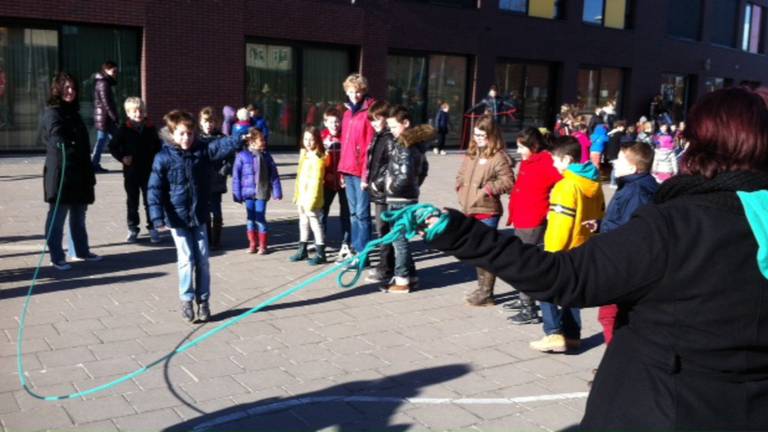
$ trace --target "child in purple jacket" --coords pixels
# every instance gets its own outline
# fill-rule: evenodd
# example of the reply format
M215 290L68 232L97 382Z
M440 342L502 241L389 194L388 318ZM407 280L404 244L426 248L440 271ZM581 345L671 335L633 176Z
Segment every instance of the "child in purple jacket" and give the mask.
M272 157L266 149L266 143L263 135L258 129L251 129L245 137L246 149L239 152L236 157L233 170L232 190L234 202L245 203L247 214L247 234L249 242L248 253L266 254L268 241L266 218L266 209L267 201L272 198L282 200L282 190L277 167Z

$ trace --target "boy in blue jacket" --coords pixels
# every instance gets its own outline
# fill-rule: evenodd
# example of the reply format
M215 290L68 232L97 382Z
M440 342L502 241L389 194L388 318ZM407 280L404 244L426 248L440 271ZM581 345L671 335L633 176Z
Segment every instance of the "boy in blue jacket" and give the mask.
M210 213L209 208L210 182L209 173L211 161L226 159L234 154L240 145L239 138L225 137L204 143L195 139L195 121L191 113L173 109L164 118L166 129L160 134L164 140L163 148L155 157L148 186L149 194L150 217L155 228L162 229L169 227L176 246L179 278L179 293L182 304L182 316L189 322L196 320L192 300L198 303L198 320L205 322L210 318L209 297L210 293L209 248L207 234L207 225Z
M600 233L608 232L616 229L628 222L637 209L651 202L658 188L658 184L655 178L650 173L654 157L654 150L644 143L638 142L622 148L614 164L614 170L618 183L618 189L608 206L604 217L600 225ZM606 344L611 342L619 308L615 305L608 305L599 307L598 320L603 327Z

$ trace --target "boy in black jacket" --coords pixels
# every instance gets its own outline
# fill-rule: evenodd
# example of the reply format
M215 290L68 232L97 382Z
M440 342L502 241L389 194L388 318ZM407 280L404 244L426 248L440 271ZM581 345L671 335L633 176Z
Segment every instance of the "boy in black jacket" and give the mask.
M397 105L390 110L387 119L387 126L395 141L391 146L386 172L385 186L387 205L388 210L398 210L409 205L417 203L419 198L420 188L428 173L428 163L425 155L426 143L435 139L436 133L434 128L429 125L421 125L411 129L412 118L407 108ZM408 293L413 285L417 283L415 268L407 239L403 235L393 243L395 255L394 280L386 291L394 293Z
M147 188L155 154L161 149L161 143L156 128L149 123L145 116L144 102L139 97L130 97L125 100L124 105L127 118L124 124L117 130L115 139L109 142L109 150L113 157L123 164L124 187L127 195L127 223L129 231L126 241L131 243L136 242L140 229L140 220L138 211L140 193L144 205L147 229L152 243L157 243L161 241L158 233L152 225L149 215Z

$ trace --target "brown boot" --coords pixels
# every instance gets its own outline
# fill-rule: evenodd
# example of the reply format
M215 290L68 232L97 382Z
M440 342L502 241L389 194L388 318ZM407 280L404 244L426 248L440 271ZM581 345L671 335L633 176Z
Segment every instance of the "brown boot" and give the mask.
M466 301L468 305L475 306L494 306L493 292L496 276L481 268L477 268L478 280L478 288L477 288L466 296Z
M258 241L257 232L254 230L248 230L247 233L249 244L248 253L252 254L257 252L258 245Z
M214 219L212 224L211 231L211 249L221 249L221 236L223 224L222 220Z

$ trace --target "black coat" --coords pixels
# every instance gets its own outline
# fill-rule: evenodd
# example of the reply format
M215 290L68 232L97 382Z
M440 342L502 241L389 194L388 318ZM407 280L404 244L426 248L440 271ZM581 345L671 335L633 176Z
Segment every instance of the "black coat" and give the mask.
M78 111L74 108L64 105L47 107L43 115L40 132L41 138L46 147L46 157L43 174L44 184L44 201L55 204L61 179L64 162L61 147L65 147L66 165L64 169L64 182L62 187L61 204L92 204L95 199L94 187L96 180L90 158L90 148L88 131Z
M434 140L436 133L435 129L429 125L421 125L403 131L396 141L391 144L386 172L386 203L412 203L418 201L421 186L428 174L428 162L425 154L427 142Z
M155 155L160 151L162 144L156 128L145 121L144 127L140 127L129 122L127 122L117 130L115 137L109 144L109 150L111 154L116 160L121 161L126 156L132 156L132 162L130 166L123 166L123 175L128 179L146 183L150 176L153 162Z
M116 84L115 80L102 71L93 75L94 83L94 101L93 99L94 109L93 113L94 119L94 124L97 130L105 131L109 131L119 123L118 113L113 94L112 87Z
M382 132L374 135L372 143L368 146L367 163L367 170L368 176L367 181L369 185L368 189L371 202L382 204L386 203L386 176L389 154L394 143L394 139L392 135L387 129Z
M679 176L665 182L655 197L656 203L641 208L629 223L611 232L594 237L584 245L568 252L548 253L504 235L456 211L450 211L450 225L430 245L490 271L532 297L567 306L588 307L618 303L624 324L616 330L613 342L607 349L593 384L582 423L586 430L747 430L768 430L768 280L762 276L756 259L758 245L735 190L752 191L768 188L768 173L725 173L710 181L697 177Z
M211 160L209 175L210 181L210 194L223 194L227 192L227 176L231 175L235 157L234 155L225 159L219 160ZM212 134L208 135L202 132L201 131L198 139L203 143L209 143L224 136L220 131L214 130Z

